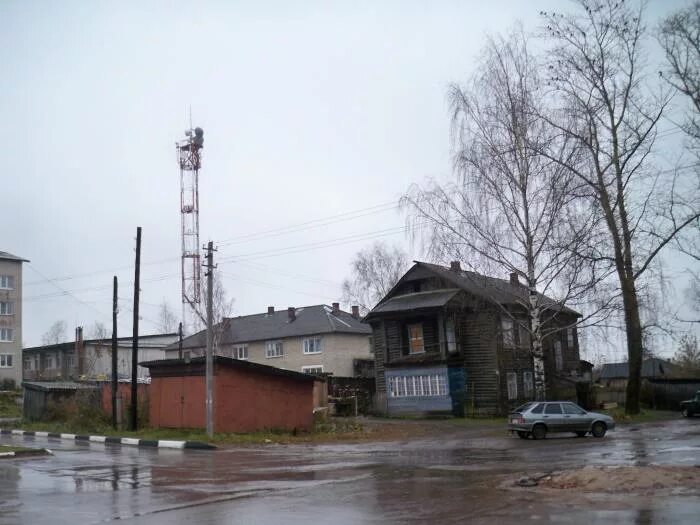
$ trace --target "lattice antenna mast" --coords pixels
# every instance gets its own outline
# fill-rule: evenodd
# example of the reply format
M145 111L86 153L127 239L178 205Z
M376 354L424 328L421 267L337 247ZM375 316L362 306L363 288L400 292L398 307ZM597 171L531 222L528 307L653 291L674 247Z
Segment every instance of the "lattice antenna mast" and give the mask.
M199 231L199 191L198 186L199 172L201 168L201 156L203 145L203 130L199 127L192 129L190 123L190 128L185 133L186 138L176 144L180 172L181 194L181 264L182 281L181 286L183 313L182 311L183 330L187 333L187 305L191 307L195 316L198 315L198 307L201 303L201 265Z

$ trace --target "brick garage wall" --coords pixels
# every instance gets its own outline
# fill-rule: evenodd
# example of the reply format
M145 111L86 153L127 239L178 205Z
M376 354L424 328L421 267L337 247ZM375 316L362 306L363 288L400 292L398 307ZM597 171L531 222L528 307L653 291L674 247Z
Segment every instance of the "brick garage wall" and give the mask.
M216 364L214 387L214 431L223 433L248 432L266 429L309 430L313 423L314 381L276 375L243 368L237 368ZM151 427L180 428L206 428L205 400L206 396L204 370L191 371L186 375L160 375L154 372L150 387L149 420Z
M101 390L101 406L105 414L111 417L112 413L112 392L111 383L103 383ZM117 397L122 399L122 407L124 411L127 405L130 405L131 399L131 383L118 383L117 393ZM139 405L146 403L148 403L149 395L149 384L138 384L137 389L137 397Z
M313 381L303 381L289 377L275 376L246 370L221 367L217 369L215 387L215 432L247 432L265 429L308 430L313 426Z

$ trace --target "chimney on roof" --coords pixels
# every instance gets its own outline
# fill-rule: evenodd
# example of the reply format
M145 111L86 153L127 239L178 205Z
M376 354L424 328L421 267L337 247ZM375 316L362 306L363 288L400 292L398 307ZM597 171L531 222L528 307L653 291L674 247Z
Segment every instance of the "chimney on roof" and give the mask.
M510 284L515 286L520 285L518 274L517 272L511 272L510 275Z
M338 302L334 302L333 304L332 302L332 311L333 315L338 315L340 311L339 303Z
M296 318L295 307L288 307L288 317L290 322L294 321Z
M274 306L268 306L267 313L269 315L273 315L275 311Z
M359 319L360 317L359 307L358 305L354 305L351 307L352 313L352 317L356 319Z
M459 261L452 261L450 264L450 270L457 272L461 271L461 266Z

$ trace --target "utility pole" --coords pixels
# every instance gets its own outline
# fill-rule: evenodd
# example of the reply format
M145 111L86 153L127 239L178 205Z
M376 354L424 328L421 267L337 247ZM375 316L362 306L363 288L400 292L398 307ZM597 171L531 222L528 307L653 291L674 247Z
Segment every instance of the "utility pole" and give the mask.
M118 299L118 281L117 276L113 276L113 298L112 321L113 325L112 334L112 354L111 358L112 372L112 423L114 428L117 429L117 401L118 379L118 364L117 325Z
M183 357L183 324L181 321L179 324L178 333L179 337L178 352L178 359L182 359Z
M139 308L140 280L140 263L141 241L141 228L140 225L137 230L135 265L134 292L133 321L132 352L131 396L130 430L137 431L137 392L138 340Z
M204 265L207 269L207 290L206 305L207 321L206 344L206 429L208 437L213 437L213 271L215 267L213 263L213 242L209 241L206 247L207 252L206 257L206 264Z

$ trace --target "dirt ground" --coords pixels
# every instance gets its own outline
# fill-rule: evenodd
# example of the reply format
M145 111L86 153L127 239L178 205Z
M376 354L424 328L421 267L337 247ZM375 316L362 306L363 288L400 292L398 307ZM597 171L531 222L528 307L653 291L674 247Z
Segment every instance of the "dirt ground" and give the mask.
M669 466L652 465L648 466L589 466L579 469L552 473L536 480L537 486L545 489L566 490L580 492L598 492L610 494L645 493L652 491L658 495L659 491L672 491L677 494L681 491L685 494L700 494L700 466Z

